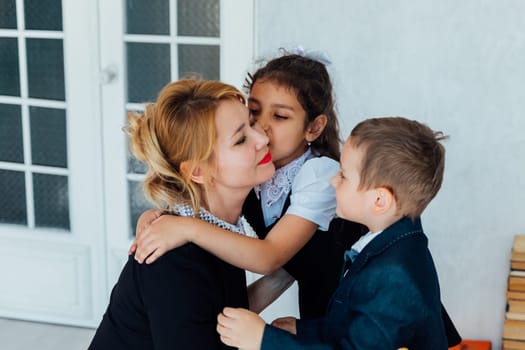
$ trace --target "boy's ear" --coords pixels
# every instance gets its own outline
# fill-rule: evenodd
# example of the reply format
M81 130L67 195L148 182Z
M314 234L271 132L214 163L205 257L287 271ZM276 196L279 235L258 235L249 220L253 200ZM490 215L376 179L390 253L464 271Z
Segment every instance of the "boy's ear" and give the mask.
M306 141L311 142L315 141L322 133L324 130L327 124L327 116L323 114L316 116L316 118L311 122L310 122L307 128L305 137Z
M186 176L187 176L194 182L200 184L204 184L205 180L203 169L200 163L197 163L193 170L192 169L192 163L189 161L183 161L180 165L181 172ZM191 175L190 173L191 170Z
M379 215L383 214L391 209L395 204L395 199L393 194L388 188L384 187L379 187L374 190L375 199L373 206L373 212L375 215Z

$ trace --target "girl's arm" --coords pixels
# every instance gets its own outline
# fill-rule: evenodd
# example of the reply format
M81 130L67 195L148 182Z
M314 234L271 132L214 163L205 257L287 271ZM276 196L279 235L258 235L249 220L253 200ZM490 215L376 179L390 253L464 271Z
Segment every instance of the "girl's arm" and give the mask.
M248 293L249 307L251 311L258 313L262 312L266 307L272 303L292 285L295 279L282 268L280 268L274 272L258 279L249 285L248 286Z
M267 275L283 265L304 246L317 230L318 225L301 217L287 213L279 220L268 234L264 240L248 237L222 229L216 226L195 218L164 215L154 221L137 239L137 249L135 253L135 259L140 262L151 263L167 251L186 243L191 242L210 252L230 264L250 271Z
M141 263L147 258L146 263L150 263L169 250L189 242L193 243L208 251L223 260L237 267L261 274L268 274L282 266L296 254L312 237L320 225L322 229L327 230L331 219L335 213L335 191L330 184L331 177L336 174L339 169L339 163L325 157L310 159L305 163L296 177L292 186L291 204L286 214L282 216L263 240L243 236L220 228L198 219L165 215L155 220L138 240L138 246L135 257Z

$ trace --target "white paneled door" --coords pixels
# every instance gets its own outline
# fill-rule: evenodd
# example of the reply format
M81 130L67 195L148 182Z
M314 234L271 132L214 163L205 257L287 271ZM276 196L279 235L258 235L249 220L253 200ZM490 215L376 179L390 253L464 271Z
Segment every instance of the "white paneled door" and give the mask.
M83 326L96 326L106 306L110 290L127 256L127 250L132 240L136 218L148 206L138 185L144 172L144 167L129 156L126 137L122 130L127 111L142 110L144 102L154 100L161 87L168 82L185 76L197 74L207 79L219 79L240 87L252 59L253 33L253 0L104 0L94 1L56 0L1 0L0 5L0 277L0 317L7 317Z

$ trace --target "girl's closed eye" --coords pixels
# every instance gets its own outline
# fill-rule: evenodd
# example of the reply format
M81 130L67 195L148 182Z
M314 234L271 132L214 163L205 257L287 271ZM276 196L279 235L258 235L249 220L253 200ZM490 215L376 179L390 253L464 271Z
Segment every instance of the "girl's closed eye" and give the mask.
M286 120L289 118L286 116L278 114L274 114L274 118L278 119L279 120Z

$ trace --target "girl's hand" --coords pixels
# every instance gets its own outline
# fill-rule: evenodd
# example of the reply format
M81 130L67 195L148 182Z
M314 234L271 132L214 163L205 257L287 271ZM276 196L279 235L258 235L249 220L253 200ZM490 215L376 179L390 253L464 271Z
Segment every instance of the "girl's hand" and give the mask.
M218 316L217 332L220 334L221 341L225 344L229 346L240 348L244 350L260 350L265 324L264 320L254 313L248 310L240 308L232 308L226 307Z
M277 319L273 321L271 325L289 332L290 333L295 335L297 334L296 325L296 318L294 317L283 317Z
M139 218L137 222L136 230L135 235L135 239L132 244L128 251L128 255L132 254L136 251L137 247L137 241L142 235L145 229L155 220L161 216L162 212L158 210L151 209L142 213Z
M195 219L169 215L162 215L153 221L150 225L146 227L135 241L136 243L135 260L140 263L146 262L148 264L153 262L168 251L183 245L190 241L186 234L187 232L183 223L185 219L194 220Z

